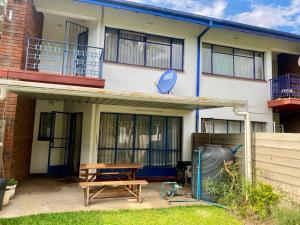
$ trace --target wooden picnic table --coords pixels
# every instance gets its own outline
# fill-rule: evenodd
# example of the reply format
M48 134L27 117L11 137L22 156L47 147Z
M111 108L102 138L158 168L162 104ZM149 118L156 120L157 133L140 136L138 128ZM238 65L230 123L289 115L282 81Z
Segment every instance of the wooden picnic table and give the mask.
M104 163L99 163L97 164L81 164L80 167L80 175L84 177L84 181L88 182L92 182L97 176L110 176L125 175L127 176L129 180L135 180L136 178L136 173L138 169L142 169L144 165L137 163L108 163L110 164ZM126 170L124 171L119 171L121 170Z
M145 180L140 180L136 181L136 174L137 170L143 168L143 164L131 163L122 163L110 164L101 163L97 164L80 164L80 173L84 178L84 182L80 182L80 186L85 189L84 200L86 207L90 200L100 197L102 192L102 197L120 197L120 191L116 192L113 194L109 194L105 196L103 192L107 187L122 187L135 198L141 203L141 185L146 185L149 183ZM101 176L112 177L117 177L120 181L104 181L100 182L94 179ZM90 188L94 188L93 187L98 189L94 193L90 194ZM120 176L124 176L127 177L127 180L121 179Z

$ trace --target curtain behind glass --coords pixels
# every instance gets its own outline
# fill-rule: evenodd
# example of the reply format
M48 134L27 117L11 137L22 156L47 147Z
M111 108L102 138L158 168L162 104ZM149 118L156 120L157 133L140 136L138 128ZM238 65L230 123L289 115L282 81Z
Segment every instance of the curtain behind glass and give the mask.
M118 132L117 151L117 155L116 162L119 163L128 163L133 161L133 142L134 122L134 117L133 115L119 114L118 119L119 119L118 126Z
M105 37L105 60L110 61L117 62L117 58L118 34L118 29L106 28Z
M264 79L264 55L263 53L255 52L255 78L258 79Z
M100 163L114 163L115 161L115 154L116 132L116 128L117 114L110 114L102 113L100 117L100 126L99 137L99 141L98 146L99 144L98 157L97 162Z
M148 165L149 163L149 156L148 152L150 141L149 139L150 135L150 118L149 116L137 115L136 118L136 129L135 148L135 154L134 158L136 163L141 163L144 165Z
M234 54L235 54L234 59L234 63L235 71L234 75L237 77L252 78L254 78L254 65L253 52L251 51L242 50L238 49L235 49Z
M183 70L183 51L184 41L182 40L176 39L172 39L172 69L179 70Z
M227 120L214 120L214 133L227 133Z
M213 73L216 74L232 76L233 74L233 50L234 49L225 47L217 46L213 46Z
M204 69L202 69L204 73L212 73L211 68L212 68L211 65L212 61L211 63L212 57L211 59L212 55L212 46L208 44L203 44L202 51L202 68Z
M151 130L151 161L151 165L156 166L164 165L166 161L164 149L165 149L165 129L166 121L164 117L154 116L152 117Z
M178 150L181 150L181 118L168 118L167 124L168 124L167 130L168 135L167 148L167 162L172 166L176 166L177 162L177 160L179 157L180 151Z
M228 121L228 133L241 133L241 125L240 121Z
M202 133L211 133L215 132L213 130L213 119L204 119L204 118L200 121L202 121L202 127L201 125Z
M144 40L144 36L136 33L124 31L120 31L119 50L119 57L118 62L128 64L140 65L144 65L145 64L144 59L144 53L145 49Z

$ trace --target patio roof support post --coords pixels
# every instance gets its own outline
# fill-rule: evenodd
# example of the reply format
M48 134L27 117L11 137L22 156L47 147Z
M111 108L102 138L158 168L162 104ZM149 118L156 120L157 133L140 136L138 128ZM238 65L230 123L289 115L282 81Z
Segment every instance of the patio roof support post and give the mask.
M252 137L251 132L251 128L250 113L246 111L243 112L239 111L237 107L235 107L234 110L235 114L239 116L244 116L245 126L244 125L245 132L244 130L245 142L245 147L244 160L245 166L244 164L245 172L245 177L247 181L251 184L252 184L252 143L251 139Z
M198 35L197 40L197 66L196 83L196 97L200 97L200 90L201 72L201 44L203 36L209 31L212 26L212 21L211 20L209 26L208 26ZM198 108L196 111L196 133L199 133L199 121L200 113Z

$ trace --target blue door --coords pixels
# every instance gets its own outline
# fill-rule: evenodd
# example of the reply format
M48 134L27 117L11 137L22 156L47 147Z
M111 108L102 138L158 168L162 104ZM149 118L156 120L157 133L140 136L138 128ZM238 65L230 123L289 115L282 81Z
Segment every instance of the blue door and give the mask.
M51 122L49 142L48 168L48 176L59 176L59 177L71 175L75 173L79 170L78 166L80 159L81 140L82 122L82 113L72 113L56 112L52 112L52 117Z

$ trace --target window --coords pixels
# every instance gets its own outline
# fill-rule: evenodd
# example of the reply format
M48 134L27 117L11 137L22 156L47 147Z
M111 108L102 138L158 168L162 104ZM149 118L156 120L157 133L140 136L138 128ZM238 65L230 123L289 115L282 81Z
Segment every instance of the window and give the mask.
M112 28L106 28L105 35L105 60L115 62L134 65L138 65L158 68L179 70L183 70L183 59L184 41L180 39L171 38L129 31L116 29Z
M140 163L146 166L175 166L180 159L181 155L182 129L182 119L178 117L150 116L146 115L121 114L112 113L101 113L100 120L100 136L98 152L98 163L126 163L131 162Z
M203 66L203 72L205 73L229 76L239 77L251 79L255 79L264 80L264 53L227 47L215 45L207 44L203 44L203 51L202 49L203 58L202 62Z
M201 128L202 126L202 133L244 133L244 121L234 120L232 120L210 119L202 118L201 123L202 123ZM266 123L262 122L251 122L252 132L256 133L259 132L266 132Z
M48 141L50 137L51 123L52 117L52 113L41 112L40 117L40 123L39 127L38 140L43 141Z

